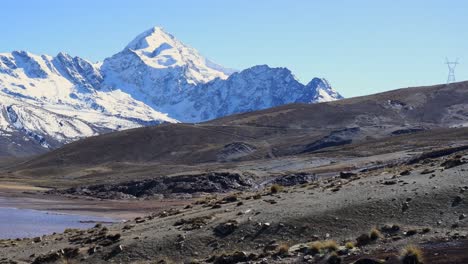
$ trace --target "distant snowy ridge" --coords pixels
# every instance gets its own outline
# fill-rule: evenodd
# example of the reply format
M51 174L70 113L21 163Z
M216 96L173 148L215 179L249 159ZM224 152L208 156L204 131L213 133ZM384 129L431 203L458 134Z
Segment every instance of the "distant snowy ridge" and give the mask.
M101 91L100 86L103 79L98 68L92 64L78 57L73 58L66 54L60 52L56 57L46 56L39 56L26 52L16 52L0 54L0 129L2 136L15 135L16 139L22 134L25 140L33 140L47 148L54 147L85 137L96 135L105 132L133 128L150 124L158 124L162 122L178 122L166 115L156 111L147 105L134 99L130 95L118 90L114 91Z
M311 103L335 100L342 98L324 79L314 78L307 86L299 83L287 68L271 68L267 66L257 66L238 72L223 67L206 59L196 50L184 44L158 26L140 34L121 51L100 63L95 64L78 57L73 57L65 53L60 53L56 56L38 55L23 51L16 51L9 53L0 53L0 144L7 142L12 149L20 149L24 142L33 142L44 148L54 148L81 138L100 134L106 132L168 122L199 122L236 113L258 110L288 103Z

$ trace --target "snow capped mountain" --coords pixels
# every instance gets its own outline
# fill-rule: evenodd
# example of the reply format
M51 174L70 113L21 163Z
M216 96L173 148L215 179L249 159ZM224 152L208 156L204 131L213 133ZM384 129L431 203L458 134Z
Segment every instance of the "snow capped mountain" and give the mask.
M197 85L208 82L217 78L226 79L232 71L207 60L199 54L196 50L185 45L159 27L155 27L139 35L122 51L104 61L101 68L104 78L103 87L109 90L118 89L147 104L154 108L180 118L181 116L168 110L168 106L173 105L185 99L186 93ZM182 116L181 121L186 121Z
M155 27L144 32L138 36L131 42L127 46L123 52L130 52L135 54L143 62L147 65L155 69L182 68L187 82L192 84L205 83L216 78L225 79L233 72L202 57L197 50L187 46L178 40L172 35L166 32L161 27Z
M16 51L9 53L0 53L0 144L6 144L13 149L21 149L22 145L39 145L43 148L53 148L77 139L105 132L167 122L198 122L237 113L262 109L289 103L313 103L341 99L340 95L332 89L326 80L315 78L307 85L299 83L287 68L271 68L267 66L257 66L238 72L225 68L206 59L196 50L184 44L158 26L140 34L121 51L100 63L94 64L84 59L61 53L54 57L46 55L37 55L22 51Z
M313 80L309 82L306 86L306 90L311 89L313 90L315 95L314 95L312 100L310 101L311 103L315 102L315 103L332 101L340 99L344 99L343 98L338 92L334 90L326 79L322 78L314 78Z
M319 82L317 81L305 86L298 81L288 69L284 68L271 68L265 65L260 65L245 70L241 72L232 74L227 80L223 80L217 79L202 85L198 85L195 89L191 89L183 101L176 103L165 109L166 112L179 113L175 118L195 122L208 120L232 114L264 109L290 103L312 103L318 101L325 101L327 98L314 99L321 93L325 94L329 91L334 91L326 81ZM332 95L328 98L331 100Z
M96 135L103 132L137 127L150 124L157 124L163 122L175 122L177 121L134 99L128 94L118 91L104 91L98 90L103 79L98 68L87 61L77 57L73 58L67 54L61 53L54 57L44 55L40 56L23 51L0 54L0 133L2 137L9 136L35 141L46 148L56 147L80 138Z

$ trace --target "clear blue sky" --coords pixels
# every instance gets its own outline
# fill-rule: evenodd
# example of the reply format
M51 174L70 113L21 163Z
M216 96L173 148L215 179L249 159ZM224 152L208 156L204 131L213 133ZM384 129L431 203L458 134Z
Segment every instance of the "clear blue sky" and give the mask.
M327 78L336 89L347 97L372 93L402 87L441 83L446 82L447 70L444 64L445 57L460 57L461 64L457 69L457 80L468 80L468 1L462 0L242 0L125 0L1 0L0 5L1 14L0 33L0 52L9 52L13 50L26 50L36 53L53 55L63 51L95 61L101 60L119 51L138 34L153 26L159 25L212 60L227 67L242 69L259 64L288 67L304 83L316 76Z

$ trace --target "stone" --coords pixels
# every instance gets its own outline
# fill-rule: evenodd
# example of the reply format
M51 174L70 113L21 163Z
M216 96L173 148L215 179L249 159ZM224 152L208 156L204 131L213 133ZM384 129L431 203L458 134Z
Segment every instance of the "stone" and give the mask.
M238 227L238 222L235 220L231 220L225 223L222 223L215 227L214 230L215 235L218 236L223 237L228 235L234 232Z
M54 262L58 261L61 257L62 257L60 253L56 252L52 252L44 255L39 256L33 260L32 264L38 264Z
M367 234L363 234L361 235L356 239L357 243L356 245L359 246L363 246L368 244L372 241L369 235Z
M397 225L386 225L382 227L381 226L381 230L383 233L392 234L397 233L400 229L401 228Z
M454 158L447 160L440 165L445 169L453 168L454 167L459 166L465 163L465 162L458 158Z
M137 224L144 223L146 220L142 218L136 218L135 221Z
M452 207L458 206L463 200L463 197L459 195L455 197L452 203Z
M408 202L404 202L402 205L402 211L405 212L409 209L409 203Z
M435 170L429 169L424 169L422 172L421 170L421 174L424 174L422 175L426 174L430 174L435 172Z
M242 251L237 251L232 254L229 255L225 254L222 255L216 258L215 257L214 264L235 264L241 262L245 262L249 261L249 256L248 254Z
M229 195L231 196L227 196L223 198L223 202L230 203L237 202L238 200L237 196L235 195Z
M397 184L397 180L387 180L383 182L383 185L393 185Z
M407 176L411 174L411 171L407 170L405 170L399 173L401 174L399 175L403 176Z
M357 174L352 172L340 172L340 178L343 179L348 179L354 176L357 176Z

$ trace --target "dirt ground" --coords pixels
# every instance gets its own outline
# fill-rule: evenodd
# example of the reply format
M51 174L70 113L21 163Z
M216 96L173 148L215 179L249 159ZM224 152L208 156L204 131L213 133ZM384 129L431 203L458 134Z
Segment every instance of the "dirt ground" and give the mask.
M467 152L460 151L452 154L389 166L349 176L324 178L307 184L281 188L275 194L268 188L255 192L244 192L227 195L212 195L197 199L188 206L181 204L164 204L164 211L146 208L145 216L110 226L107 231L100 227L82 231L72 230L66 233L45 236L40 239L8 240L1 241L1 254L7 259L25 263L47 263L40 258L57 253L59 262L65 259L70 263L202 263L208 262L223 263L249 262L254 263L326 263L332 254L322 250L314 255L299 245L317 241L334 240L338 245L337 252L343 263L351 263L365 256L377 259L387 259L387 263L398 263L398 256L403 248L410 244L418 245L422 250L427 263L467 263L466 245L468 204L465 198L468 189L468 175ZM373 228L379 230L379 237L349 250L344 249L345 242L355 242L363 234L369 234ZM127 201L106 201L107 206L122 208ZM75 254L61 253L74 249ZM128 206L139 208L132 201ZM83 207L87 202L80 201Z

